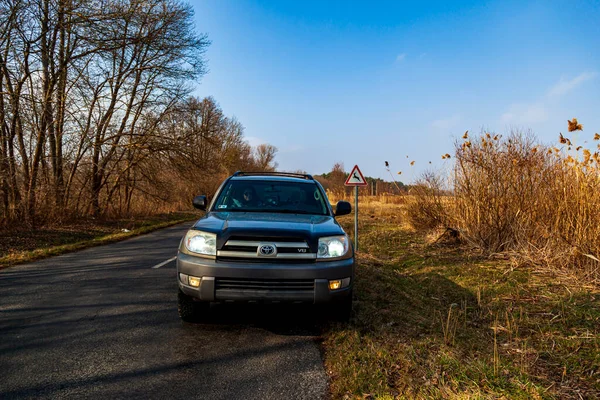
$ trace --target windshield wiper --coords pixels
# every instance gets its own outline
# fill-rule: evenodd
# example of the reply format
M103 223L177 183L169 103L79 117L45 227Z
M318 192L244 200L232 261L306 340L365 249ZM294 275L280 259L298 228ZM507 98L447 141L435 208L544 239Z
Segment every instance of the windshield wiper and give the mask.
M218 210L221 212L268 212L268 211L260 209L255 209L237 208L230 208L226 209Z
M301 210L280 209L275 209L271 211L277 213L282 213L301 214L318 215L322 215L324 214L319 214L312 212Z

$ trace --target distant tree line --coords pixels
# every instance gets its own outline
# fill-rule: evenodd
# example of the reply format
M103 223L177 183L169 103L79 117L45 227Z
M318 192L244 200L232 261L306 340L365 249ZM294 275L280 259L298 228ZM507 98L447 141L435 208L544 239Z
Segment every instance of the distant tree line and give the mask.
M345 182L349 175L349 172L346 172L342 163L335 163L330 172L315 176L324 187L325 189L330 190L335 193L348 195L351 194L352 187L345 187ZM405 194L408 190L410 188L400 181L394 182L387 182L382 179L365 176L368 186L360 188L360 193L365 195L380 194Z
M0 0L0 218L3 225L19 220L32 225L67 217L116 215L169 208L188 202L192 195L214 189L219 178L237 169L273 169L276 149L268 144L252 149L243 138L243 126L235 119L226 117L214 99L189 97L194 82L205 73L204 53L209 43L206 36L194 32L193 11L188 4L175 0Z

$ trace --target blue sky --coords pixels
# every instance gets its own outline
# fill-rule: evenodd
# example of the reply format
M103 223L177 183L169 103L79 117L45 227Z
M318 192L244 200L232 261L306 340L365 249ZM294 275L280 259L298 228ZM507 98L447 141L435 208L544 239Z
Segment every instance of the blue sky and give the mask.
M530 129L545 143L554 142L561 131L565 132L568 118L577 117L585 127L578 140L582 143L600 129L600 2L510 1L417 2L393 1L295 1L206 0L193 2L197 30L208 34L212 43L206 54L209 72L201 81L194 95L214 96L226 114L240 119L250 144L271 143L279 149L277 161L281 170L302 170L315 174L329 171L335 162L343 162L347 170L357 163L365 175L389 178L383 162L389 160L392 172L403 171L401 181L410 181L429 168L448 168L448 161L442 161L441 155L452 151L453 141L466 131L477 132L483 129L503 134L513 128Z

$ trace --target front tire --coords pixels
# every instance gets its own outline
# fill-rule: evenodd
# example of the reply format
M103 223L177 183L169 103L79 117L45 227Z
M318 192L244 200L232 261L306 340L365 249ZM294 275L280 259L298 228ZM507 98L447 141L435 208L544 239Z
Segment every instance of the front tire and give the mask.
M178 293L178 312L179 316L183 321L188 322L194 322L198 321L203 314L209 310L210 303L206 302L197 302L191 297L185 294L180 290Z

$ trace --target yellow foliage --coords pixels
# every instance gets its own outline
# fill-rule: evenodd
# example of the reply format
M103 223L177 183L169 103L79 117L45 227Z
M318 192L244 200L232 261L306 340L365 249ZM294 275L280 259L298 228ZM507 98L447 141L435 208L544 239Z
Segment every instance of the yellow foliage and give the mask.
M583 130L583 126L580 124L578 122L576 118L571 119L573 120L568 120L568 131L571 132L581 130Z

